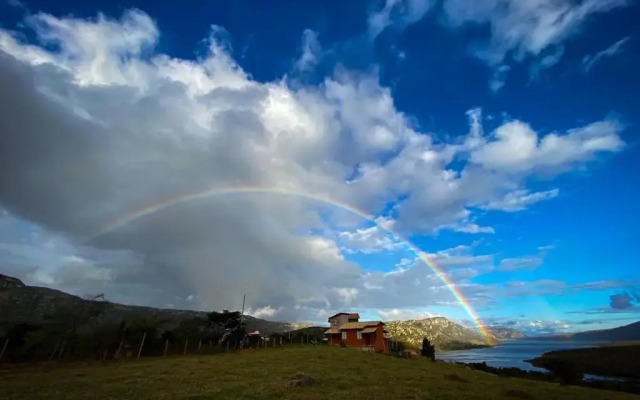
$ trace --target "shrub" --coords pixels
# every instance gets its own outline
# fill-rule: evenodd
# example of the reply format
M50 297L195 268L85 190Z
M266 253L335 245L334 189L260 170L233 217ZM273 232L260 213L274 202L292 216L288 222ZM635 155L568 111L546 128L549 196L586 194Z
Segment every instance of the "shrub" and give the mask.
M584 372L580 370L574 362L567 360L562 359L552 358L545 363L544 367L548 370L553 374L559 378L565 383L570 384L576 383L582 381L584 376Z

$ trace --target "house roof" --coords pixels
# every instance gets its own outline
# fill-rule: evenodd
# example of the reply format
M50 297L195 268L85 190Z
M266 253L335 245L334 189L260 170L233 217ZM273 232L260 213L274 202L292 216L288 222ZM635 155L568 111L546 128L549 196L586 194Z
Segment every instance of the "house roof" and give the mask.
M364 329L363 328L362 333L373 333L377 331L377 327L368 327Z
M330 319L340 315L346 315L351 319L359 319L359 317L360 317L358 313L352 313L340 312L342 313L338 313L327 318Z
M375 327L379 325L379 324L383 324L384 326L384 323L380 321L365 321L361 322L349 322L341 325L337 328L341 331L343 330L356 329L363 329L367 327Z
M337 329L331 328L324 332L325 336L327 334L340 334L340 331Z

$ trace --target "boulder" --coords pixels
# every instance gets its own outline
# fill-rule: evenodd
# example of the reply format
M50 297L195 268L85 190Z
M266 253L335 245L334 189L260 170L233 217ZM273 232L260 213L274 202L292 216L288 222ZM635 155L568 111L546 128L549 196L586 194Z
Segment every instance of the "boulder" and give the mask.
M303 373L298 373L290 380L289 380L287 385L290 387L307 387L312 386L315 382L315 381L310 375Z

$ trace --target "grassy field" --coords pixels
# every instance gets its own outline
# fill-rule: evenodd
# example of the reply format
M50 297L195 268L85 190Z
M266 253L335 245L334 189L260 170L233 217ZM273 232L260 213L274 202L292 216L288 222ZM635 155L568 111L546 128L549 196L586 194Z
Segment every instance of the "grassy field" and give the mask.
M640 379L640 345L636 344L631 345L619 343L590 348L554 351L545 354L533 360L532 364L539 367L544 367L547 362L553 359L558 359L572 361L581 369L586 373Z
M192 399L329 399L333 398L376 399L541 399L591 399L627 400L640 398L626 393L604 391L514 378L503 378L457 365L440 362L433 363L421 358L404 359L390 356L365 353L356 349L303 346L295 346L283 349L249 350L237 353L202 356L186 356L163 359L153 358L104 364L76 364L0 370L0 399ZM302 388L288 387L287 383L298 372L308 373L317 381L314 386Z

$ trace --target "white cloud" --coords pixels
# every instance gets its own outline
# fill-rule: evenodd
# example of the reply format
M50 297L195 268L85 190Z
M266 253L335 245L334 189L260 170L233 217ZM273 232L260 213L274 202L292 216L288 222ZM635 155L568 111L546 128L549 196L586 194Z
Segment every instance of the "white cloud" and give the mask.
M412 309L380 309L375 312L380 316L380 318L385 321L400 320L419 320L439 316L428 311L423 311Z
M255 310L247 309L246 314L250 315L257 318L267 319L271 319L272 318L277 314L279 310L270 306L264 306L266 307L259 308Z
M295 68L302 72L308 71L316 65L321 57L322 49L319 41L317 32L307 29L303 32L302 47L302 54L295 64Z
M468 222L461 224L456 224L451 227L454 231L466 233L476 234L481 233L487 233L491 234L495 233L494 228L487 226L481 226L477 224Z
M509 70L512 68L507 65L501 65L494 69L491 79L489 83L489 87L492 92L497 92L503 87L506 82Z
M0 28L0 110L4 133L0 137L0 203L18 223L40 226L39 238L0 249L3 262L10 258L12 269L41 275L43 280L57 285L65 268L84 259L88 269L66 271L83 279L66 279L70 288L81 280L103 288L110 300L151 305L172 303L177 307L238 308L238 293L251 293L251 309L276 309L278 318L294 320L356 304L383 309L447 304L456 300L429 267L420 262L394 273L372 272L342 258L339 243L345 237L368 251L398 246L376 230L369 231L358 225L337 241L308 233L327 230L336 210L303 197L263 193L217 196L177 204L94 238L104 225L143 207L197 191L216 188L259 186L330 197L374 216L380 225L407 234L433 233L445 228L487 233L492 228L476 225L469 209L503 198L506 193L526 189L526 177L545 166L563 170L600 152L618 150L622 144L617 125L603 120L563 135L546 135L537 144L537 134L528 128L524 141L529 147L520 152L508 135L482 136L481 110L469 113L472 134L462 143L435 143L431 133L421 131L395 105L390 89L381 86L376 74L340 70L316 86L290 85L286 77L270 82L257 82L233 60L222 28L213 26L206 53L195 59L179 59L160 53L154 46L161 37L153 19L140 11L128 11L118 21L101 15L92 20L37 14L28 21L35 30L37 42L25 44L9 31ZM476 257L468 254L436 254L445 263ZM421 12L417 2L402 3L412 21ZM467 285L463 289L468 296L479 296L482 288ZM175 303L192 295L198 304ZM449 166L457 156L463 163L458 169ZM9 237L20 229L10 223ZM48 235L58 240L47 248ZM509 123L497 130L513 130Z
M599 152L614 151L620 150L624 144L618 135L619 125L614 121L602 121L593 123L580 128L569 130L566 134L550 133L541 137L527 124L519 121L511 121L499 127L493 134L494 140L487 141L484 145L480 146L471 153L471 161L486 168L508 172L528 172L544 170L567 170L575 163L587 161Z
M497 201L492 201L482 207L486 209L499 210L510 212L520 211L525 209L530 205L538 202L555 198L559 193L559 189L553 189L551 190L531 193L527 190L519 190L507 193L503 198Z
M320 261L325 263L329 265L333 262L345 259L340 252L339 248L333 240L323 237L316 236L307 238L308 246L312 256Z
M601 60L606 57L612 57L619 53L623 50L623 46L626 44L630 37L625 37L616 42L610 46L606 49L599 52L594 55L588 55L584 57L583 61L584 69L588 72L595 64Z
M345 232L340 232L338 236L346 251L351 252L373 253L385 251L395 251L403 248L404 244L380 229L376 226L372 227L359 229L353 232L343 231Z
M513 328L527 335L531 336L566 333L574 330L574 327L569 323L565 321L554 319L543 320L539 319L521 318L492 318L484 319L483 321L486 325ZM467 321L466 326L472 326L471 321Z
M498 266L498 270L502 271L511 272L525 269L530 270L534 269L538 267L542 264L543 260L542 258L535 256L525 256L527 257L513 258L506 258L502 260Z
M389 26L394 26L401 30L408 26L421 20L426 13L436 2L433 0L385 0L381 9L370 14L368 19L369 33L370 37L375 38Z
M460 245L455 247L439 251L435 253L424 253L439 266L447 268L463 267L476 266L489 266L493 264L493 255L473 255L471 246Z
M548 67L558 62L563 52L562 44L576 34L591 17L597 14L604 13L627 4L627 0L586 0L577 2L570 0L540 0L532 1L510 0L480 0L471 2L464 0L444 0L443 7L447 25L456 29L463 28L467 25L488 25L491 36L485 46L477 46L472 49L474 55L500 71L508 61L521 62L527 58L543 58L538 67ZM492 78L491 89L496 92L505 82L507 69Z
M626 5L626 0L586 0L578 3L567 0L547 0L529 1L507 0L482 0L471 3L461 0L445 0L444 11L452 27L459 27L465 24L489 24L491 31L491 43L486 49L478 51L477 55L493 65L500 64L510 51L514 59L518 60L527 55L535 56L551 46L559 44L573 35L591 15L601 13Z

